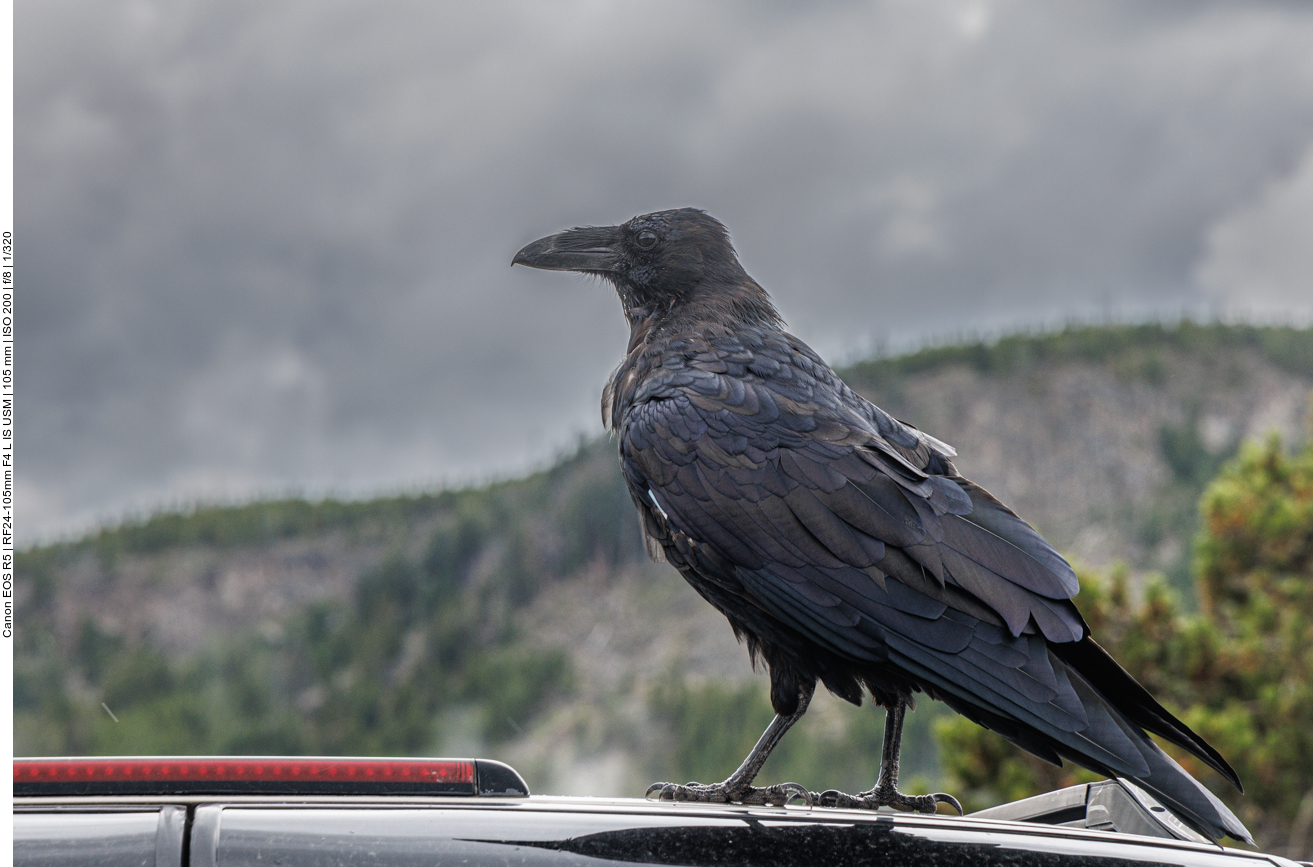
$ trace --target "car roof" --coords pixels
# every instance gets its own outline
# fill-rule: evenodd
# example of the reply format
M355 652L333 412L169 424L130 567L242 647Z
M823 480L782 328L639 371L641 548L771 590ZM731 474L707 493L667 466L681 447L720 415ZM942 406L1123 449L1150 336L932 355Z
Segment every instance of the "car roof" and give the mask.
M349 812L435 810L501 814L513 826L532 816L535 827L559 827L562 837L582 838L598 827L619 827L635 823L646 829L741 822L778 828L824 825L868 828L875 826L942 842L1002 844L1041 851L1112 855L1158 851L1164 863L1191 863L1194 858L1217 864L1219 856L1231 864L1294 865L1286 859L1207 843L992 818L927 815L791 805L784 807L663 802L641 799L534 795L526 798L300 795L202 795L168 796L130 795L126 796L68 796L15 798L15 809L60 810L130 810L165 804L186 804L193 807L240 811L284 810L291 809L328 810L344 815ZM232 819L225 819L225 829L232 825Z

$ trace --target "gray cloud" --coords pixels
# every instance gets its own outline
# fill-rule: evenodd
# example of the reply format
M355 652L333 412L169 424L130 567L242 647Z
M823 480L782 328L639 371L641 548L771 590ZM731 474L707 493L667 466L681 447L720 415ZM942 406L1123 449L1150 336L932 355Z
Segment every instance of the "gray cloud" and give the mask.
M398 3L30 0L17 5L16 205L25 290L20 303L20 539L26 543L163 503L291 490L356 493L514 472L597 430L597 394L626 337L616 304L604 288L572 277L510 270L508 257L525 241L570 225L617 221L643 211L692 203L726 220L749 270L774 293L795 331L833 357L881 340L900 346L959 330L991 330L1115 312L1130 316L1244 307L1259 272L1306 274L1305 231L1267 232L1293 214L1310 226L1309 149L1313 139L1313 9L1300 4L1059 4L1028 0L810 4ZM1305 288L1274 279L1264 316L1307 313Z
M1227 215L1211 227L1207 235L1207 251L1197 270L1198 280L1218 302L1235 315L1251 319L1299 317L1305 320L1313 320L1313 147L1309 148L1292 174L1272 182L1255 197L1254 201Z

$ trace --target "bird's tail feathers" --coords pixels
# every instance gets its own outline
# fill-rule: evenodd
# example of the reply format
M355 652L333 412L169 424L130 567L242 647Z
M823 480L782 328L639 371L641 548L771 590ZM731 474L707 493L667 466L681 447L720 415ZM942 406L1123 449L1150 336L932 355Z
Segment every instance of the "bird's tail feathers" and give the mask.
M1109 777L1128 779L1149 792L1188 825L1214 840L1226 835L1251 843L1251 835L1231 810L1158 747L1145 732L1144 712L1136 719L1108 699L1107 695L1066 660L1054 661L1065 669L1075 696L1083 708L1086 724L1076 731L1054 724L1037 714L1022 722L1000 706L992 706L942 672L902 658L898 661L921 676L923 681L934 686L928 691L960 713L1042 759L1058 764L1065 759ZM1154 702L1161 728L1170 720L1202 744L1201 739ZM1123 670L1122 675L1138 689L1142 689ZM1056 651L1061 645L1049 645L1050 651Z
M1143 777L1128 777L1129 780L1149 792L1178 817L1211 839L1217 839L1227 835L1253 845L1253 838L1243 824L1219 798L1191 776L1176 762L1145 736L1141 749L1150 767L1150 773Z
M1167 710L1093 639L1087 635L1082 641L1062 644L1054 643L1049 645L1050 650L1076 671L1110 703L1129 720L1189 752L1214 769L1243 794L1243 787L1237 774L1221 754Z

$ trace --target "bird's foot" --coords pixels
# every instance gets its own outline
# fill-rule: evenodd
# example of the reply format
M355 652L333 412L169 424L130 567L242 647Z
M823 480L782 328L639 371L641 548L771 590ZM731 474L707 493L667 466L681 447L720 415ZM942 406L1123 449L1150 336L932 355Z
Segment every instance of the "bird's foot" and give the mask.
M704 784L693 782L682 785L664 782L653 783L647 790L645 797L655 796L659 800L708 803L736 803L750 805L765 805L784 806L793 800L802 799L809 807L814 804L815 794L796 783L786 783L763 787L747 785L732 785L727 781L719 784Z
M812 794L815 803L821 806L854 809L867 809L874 810L885 805L902 812L935 813L938 804L942 803L950 805L959 815L963 815L963 808L956 798L944 793L934 793L923 795L907 795L900 792L893 786L878 785L871 790L854 795L832 790Z

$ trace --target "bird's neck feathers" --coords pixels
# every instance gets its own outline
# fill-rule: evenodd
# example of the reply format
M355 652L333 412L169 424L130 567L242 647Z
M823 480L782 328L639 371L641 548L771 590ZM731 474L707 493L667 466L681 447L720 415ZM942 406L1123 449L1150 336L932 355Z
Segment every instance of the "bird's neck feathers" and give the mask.
M711 331L731 334L743 329L783 330L784 323L766 291L741 269L733 281L705 280L681 288L679 292L655 298L645 298L639 293L620 292L631 331L630 349L656 338Z

